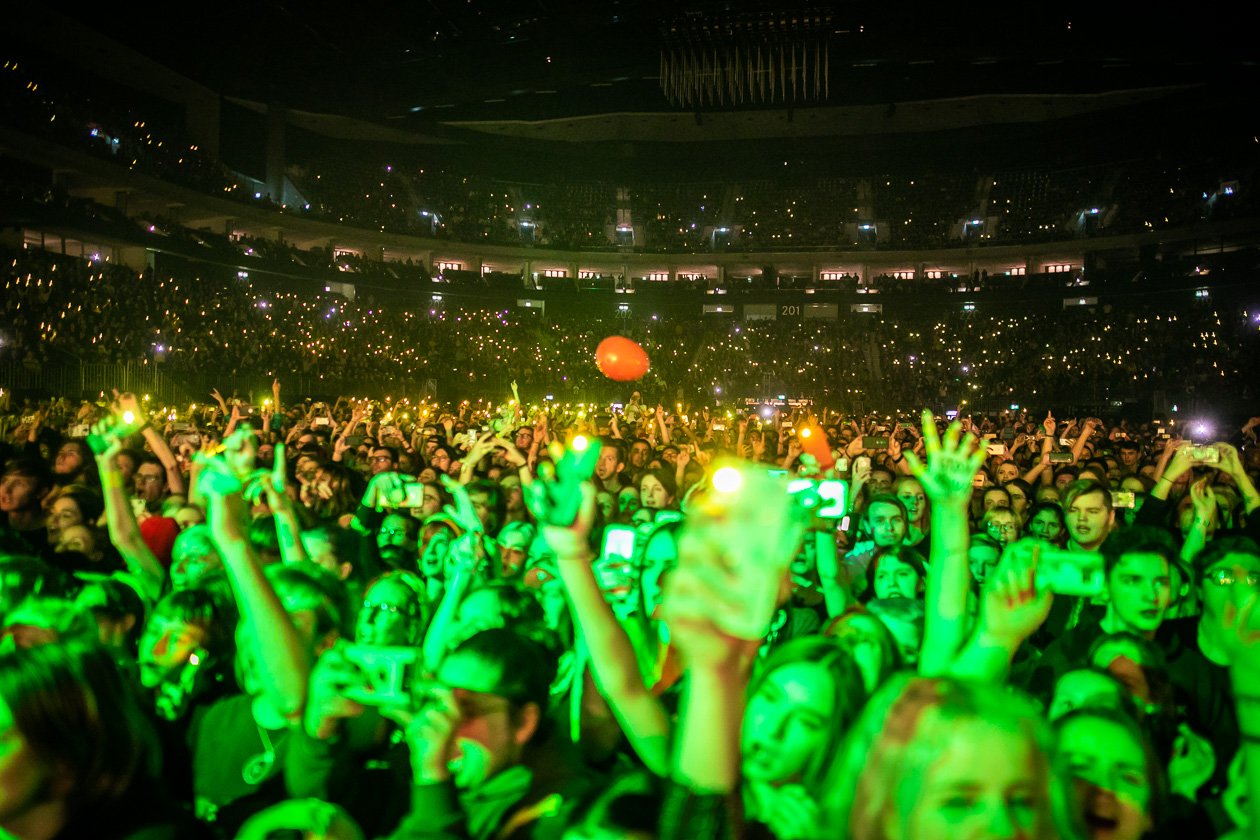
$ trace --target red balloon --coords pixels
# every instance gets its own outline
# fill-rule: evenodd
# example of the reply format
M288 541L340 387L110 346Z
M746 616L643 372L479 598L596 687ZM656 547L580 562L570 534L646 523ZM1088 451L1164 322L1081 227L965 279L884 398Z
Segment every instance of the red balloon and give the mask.
M621 382L637 380L647 373L650 366L647 354L639 344L623 336L610 336L601 341L596 351L596 362L600 371L610 379Z

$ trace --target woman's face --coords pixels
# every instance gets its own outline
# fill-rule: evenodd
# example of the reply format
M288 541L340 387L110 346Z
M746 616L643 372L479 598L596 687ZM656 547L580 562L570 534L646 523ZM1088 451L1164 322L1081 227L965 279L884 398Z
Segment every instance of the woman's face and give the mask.
M443 578L445 567L445 559L452 541L452 535L448 528L443 527L435 530L424 545L421 553L419 565L420 571L427 578Z
M938 752L923 777L920 794L903 825L899 819L895 830L888 832L889 840L986 840L993 838L1028 840L1045 835L1049 809L1045 778L1036 749L1028 737L983 720L971 720L937 723L950 728L943 750ZM991 757L1001 755L1003 759L995 762Z
M1051 510L1042 510L1035 515L1029 524L1029 531L1032 536L1038 539L1049 542L1057 542L1063 533L1063 528L1058 516Z
M1009 508L1011 501L1000 487L989 487L989 489L984 491L984 510L992 510L995 508Z
M1144 750L1125 727L1104 718L1084 716L1068 721L1059 732L1059 763L1076 783L1087 829L1091 840L1138 840L1152 824L1148 812L1151 795Z
M876 598L916 598L921 593L922 581L917 571L910 565L890 555L880 558L874 577L874 590Z
M52 505L47 517L46 523L50 538L54 543L58 541L60 533L71 526L84 524L84 518L76 501L70 497L59 497Z
M95 532L84 525L74 525L60 530L59 540L55 547L56 552L79 552L90 558L96 559L97 549L97 538Z
M742 726L743 775L748 781L772 784L799 781L807 774L811 764L819 759L831 747L828 743L833 727L834 700L835 690L831 676L824 667L815 663L801 662L784 665L767 675L755 694L749 698Z
M83 468L84 460L81 449L77 445L71 444L63 444L56 454L54 465L54 472L59 475L73 475Z
M902 501L906 508L909 521L918 524L926 511L925 505L926 499L922 486L916 481L908 480L900 483L896 492L897 497Z
M640 485L640 500L642 507L655 510L664 509L672 502L672 498L664 486L656 477L649 474L644 476Z

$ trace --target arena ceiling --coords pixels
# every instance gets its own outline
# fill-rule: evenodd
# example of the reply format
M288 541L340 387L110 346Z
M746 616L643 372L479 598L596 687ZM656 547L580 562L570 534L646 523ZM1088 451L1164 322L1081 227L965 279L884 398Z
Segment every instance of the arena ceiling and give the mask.
M962 166L1052 158L1065 166L1140 154L1174 155L1227 135L1235 146L1260 135L1260 116L1238 92L1256 89L1257 64L1242 37L1250 22L1239 6L1212 1L1187 9L1086 2L929 4L901 2L711 0L417 0L410 2L303 0L226 0L214 5L83 4L70 0L31 0L14 9L15 18L40 21L25 31L29 41L47 44L53 31L61 37L52 61L105 75L114 67L96 48L106 40L141 58L125 83L177 101L143 65L149 61L224 99L223 147L257 149L262 115L275 103L286 107L290 148L376 144L389 156L409 145L422 145L425 159L521 177L550 177L555 171L594 178L609 170L652 178L740 172L774 174L792 163L819 172Z

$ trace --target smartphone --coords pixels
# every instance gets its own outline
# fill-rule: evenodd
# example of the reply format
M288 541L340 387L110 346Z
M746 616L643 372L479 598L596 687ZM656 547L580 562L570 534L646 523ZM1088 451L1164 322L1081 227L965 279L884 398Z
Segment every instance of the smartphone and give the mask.
M421 665L421 650L415 647L397 647L366 645L348 645L344 652L346 659L355 665L363 675L362 682L345 688L344 696L356 702L376 706L412 706L412 689Z
M866 456L858 456L853 459L852 464L852 470L857 471L870 468L871 462L870 458Z
M850 468L849 458L840 456L836 458L834 468L839 472L845 473L849 472Z
M723 422L714 422L711 427L713 431L726 431L728 426Z
M1113 508L1124 508L1131 509L1135 507L1135 493L1131 491L1112 491L1111 495Z
M1049 463L1072 463L1073 460L1073 456L1071 452L1050 452L1048 455Z
M973 476L972 483L973 488L981 488L986 486L985 482L987 477L982 473L977 473Z
M406 508L418 508L423 506L424 502L424 485L419 482L411 482L404 485L403 490L403 498L397 507Z
M814 515L821 518L834 519L842 518L847 512L848 488L847 483L838 479L820 480L802 478L793 480L788 487L789 494L797 495L807 507L813 508Z
M188 432L193 431L193 427L190 422L177 421L172 423L172 430L175 432Z
M366 440L366 436L362 435L350 435L345 438L347 445L353 447L357 447L363 444Z
M876 451L881 450L886 450L888 446L888 436L863 436L862 441L862 445L863 449Z
M1007 449L1005 445L1001 443L991 443L987 445L986 450L988 456L1001 456L1007 454Z
M1016 436L1016 430L1012 427L1007 427L1002 430L1001 437L1004 440L1013 440Z
M239 404L238 407L240 416L245 417L250 417L257 416L259 412L257 407L253 405Z
M89 432L89 424L78 424L68 428L68 437L81 439L87 437Z
M1193 446L1188 449L1190 459L1199 463L1219 463L1220 457L1220 451L1216 448L1212 446Z
M317 417L313 418L312 423L312 427L326 426L330 426L331 422L328 417L324 416L325 417Z
M1105 591L1104 561L1101 554L1090 552L1080 552L1044 547L1040 547L1036 571L1036 579L1038 587L1060 595L1087 597L1097 597Z
M620 403L611 403L611 411L614 413L621 413L624 409L624 404Z
M615 557L628 561L632 559L634 555L636 531L633 527L613 524L604 527L602 556L609 558Z
M1061 446L1068 447L1072 446L1073 442L1067 438L1059 438L1059 443Z

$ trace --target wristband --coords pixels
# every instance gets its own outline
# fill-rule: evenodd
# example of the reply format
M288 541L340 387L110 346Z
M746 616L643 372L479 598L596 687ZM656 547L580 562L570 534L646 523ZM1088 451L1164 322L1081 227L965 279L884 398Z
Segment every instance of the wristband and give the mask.
M1260 745L1260 735L1248 733L1241 733L1240 740L1245 744Z
M1234 697L1236 701L1241 702L1260 703L1260 695L1235 693Z

